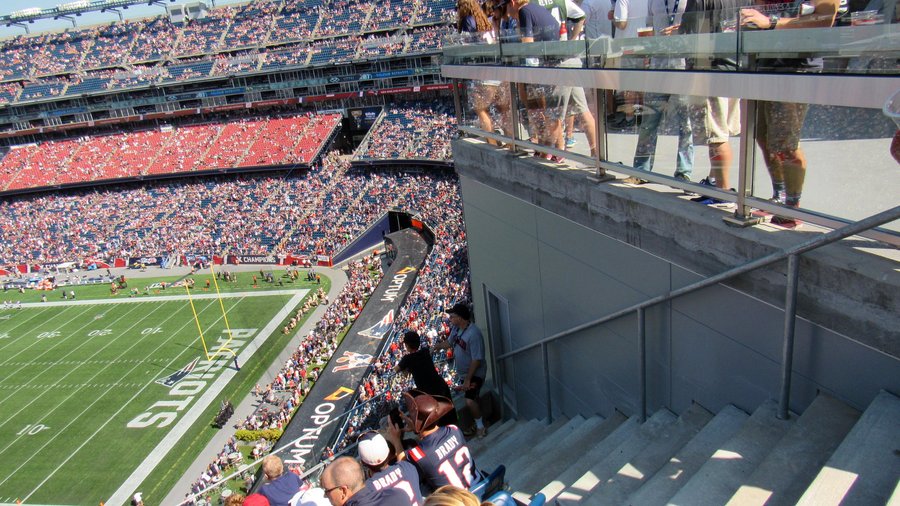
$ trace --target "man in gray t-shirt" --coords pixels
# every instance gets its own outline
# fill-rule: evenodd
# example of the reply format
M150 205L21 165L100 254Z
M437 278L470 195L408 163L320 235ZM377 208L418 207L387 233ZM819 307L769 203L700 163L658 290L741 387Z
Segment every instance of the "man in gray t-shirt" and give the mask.
M435 350L445 349L453 347L453 353L457 378L462 380L461 390L465 391L466 404L476 423L475 431L463 432L468 436L482 437L486 432L478 402L478 397L486 375L486 366L483 335L478 327L471 322L471 313L465 304L458 303L447 311L450 318L451 330L448 340L435 344Z

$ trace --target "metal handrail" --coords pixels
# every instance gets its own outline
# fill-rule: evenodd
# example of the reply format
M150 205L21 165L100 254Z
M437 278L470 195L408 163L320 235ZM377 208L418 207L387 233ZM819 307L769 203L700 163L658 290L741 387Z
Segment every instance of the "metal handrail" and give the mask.
M857 234L866 230L900 219L900 205L846 226L812 238L801 243L704 279L613 312L607 315L576 326L498 356L498 363L540 346L543 354L546 389L548 421L552 421L549 383L548 344L565 337L636 312L638 316L640 375L640 421L646 420L646 355L645 328L643 320L644 313L647 308L696 291L782 260L789 259L785 309L785 337L782 359L782 381L778 417L784 419L788 418L788 410L795 321L796 313L797 281L799 270L799 255Z

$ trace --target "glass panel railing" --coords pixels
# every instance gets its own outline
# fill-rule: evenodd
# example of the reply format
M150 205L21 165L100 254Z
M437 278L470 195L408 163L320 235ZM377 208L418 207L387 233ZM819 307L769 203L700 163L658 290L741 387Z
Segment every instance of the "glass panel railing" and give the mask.
M721 71L773 71L772 62L779 62L773 70L810 71L829 73L892 74L900 73L900 24L883 23L883 14L866 12L853 13L858 18L849 26L815 27L815 13L798 18L778 17L777 11L790 16L794 3L767 7L759 6L753 9L686 13L678 16L662 16L627 19L625 29L616 29L614 37L597 30L584 29L580 39L560 41L551 34L560 26L550 27L551 35L530 35L534 42L522 43L523 30L506 30L501 37L496 32L487 37L476 34L454 37L445 43L444 63L452 65L487 64L498 65L555 67L572 58L580 58L579 67L644 69L651 68L680 68ZM776 19L779 28L773 30L756 28L753 22L770 23L770 19ZM804 19L803 29L781 29L796 25L789 20ZM766 21L758 21L757 16L764 16Z
M818 219L800 214L818 215L823 226L861 219L896 205L896 195L900 194L900 174L894 157L900 143L894 141L897 125L880 109L713 97L525 83L467 81L462 96L461 124L467 133L486 138L490 144L505 145L562 166L614 172L624 182L638 187L650 182L686 190L681 198L735 212L742 181L750 216L791 229L795 218L816 223ZM745 141L750 149L749 162L741 172L742 127L756 133ZM752 118L740 118L750 103L757 109ZM885 226L887 231L900 232L900 223Z

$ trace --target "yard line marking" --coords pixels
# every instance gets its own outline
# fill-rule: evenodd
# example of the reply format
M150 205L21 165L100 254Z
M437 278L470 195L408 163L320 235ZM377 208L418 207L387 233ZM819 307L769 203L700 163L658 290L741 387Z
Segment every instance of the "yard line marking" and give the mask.
M80 414L70 418L69 422L60 431L55 434L16 468L15 470L0 481L0 486L7 481L63 433L83 415L88 412L95 404L101 400L109 390L98 395ZM84 441L78 448L79 450L103 428L149 386L155 382L151 381L146 384L125 403L96 430L93 435ZM72 458L77 450L69 455L52 473L48 474L42 482L23 499L23 502L39 490L41 486L67 462ZM172 333L168 339L159 343L154 351L157 351L164 346L168 345L170 341L178 336L178 331ZM77 390L56 405L59 407L79 392ZM127 373L123 374L123 378L132 372L140 366L135 364ZM189 350L185 349L174 359L170 360L170 365L182 355ZM123 354L129 351L140 343L136 340ZM46 417L54 411L52 410L43 416L37 423L43 422ZM105 371L101 370L94 374L91 379ZM232 310L240 301L240 300L232 306ZM166 321L174 316L174 312ZM12 443L2 450L5 451ZM185 325L177 330L183 330ZM211 303L207 308L212 306Z
M51 390L45 390L44 392L34 397L26 404L8 418L0 423L0 428L10 421L15 419L18 415L20 413L37 401L46 393ZM122 335L125 335L159 310L165 306L161 305L149 312L141 319L136 321L130 326L123 331ZM77 365L66 372L66 374L60 377L55 383L59 383L70 375L76 372L83 365L79 362L75 361ZM109 340L100 348L95 351L89 358L97 355L116 343L116 340ZM131 346L121 353L115 358L120 358L140 343L140 340L135 340ZM172 313L158 325L163 325L176 316L179 313L177 311ZM14 440L0 451L0 455L16 441ZM121 317L116 319L115 323L129 315L126 311ZM91 380L106 369L101 369L91 377ZM12 392L4 399L4 401L12 397L16 392ZM214 304L211 303L200 312L205 311ZM44 415L46 416L53 412L52 410ZM74 348L78 350L81 346ZM61 405L61 403L56 405L57 407ZM183 325L180 329L184 329ZM0 405L2 405L2 401L0 401ZM74 352L73 349L70 353Z
M196 422L205 410L216 398L237 373L234 369L229 368L224 370L216 381L212 382L206 390L190 409L182 415L176 424L138 466L105 504L124 504L137 488L161 462L183 436ZM242 351L238 358L241 364L245 364L259 348L273 333L278 331L278 327L302 300L306 293L294 295L284 306Z
M55 350L66 343L88 327L92 323L86 323L60 339L54 339L54 343L34 358L39 358ZM77 351L91 342L93 338L89 337L88 339L83 339L77 346L69 348L65 355L61 356L55 363L62 363L64 359L70 356ZM5 377L0 377L0 383L6 380L14 377L28 366L21 366L11 372L7 371L5 365L9 360L0 363L0 369L6 373ZM41 340L35 339L34 343L23 348L20 352L13 355L12 358L30 349L34 346L38 346ZM56 327L55 331L62 329L69 323L74 320L77 316ZM127 312L111 323L117 323L118 321L127 317ZM9 396L0 400L0 406L4 402L9 399ZM90 311L82 311L78 316L83 316ZM156 311L155 308L151 313Z
M140 297L120 299L93 299L44 302L22 303L23 309L29 308L52 307L61 307L87 305L118 304L125 304L147 302L188 301L187 295L172 295L170 296L158 296ZM262 297L284 295L296 295L302 293L307 293L309 289L292 289L288 290L277 290L242 292L232 292L222 293L221 296L214 294L207 294L191 295L196 300L209 299L228 298Z
M0 427L2 427L10 421L15 419L19 414L41 398L44 394L51 390L45 390L44 392L30 399L28 403L22 406L8 418L0 423ZM160 306L147 313L142 319L136 321L124 331L126 333L137 326L145 319L147 319L163 306ZM82 366L78 365L77 366L70 368L66 374L57 379L57 380L54 384L58 383L77 371ZM95 351L91 356L91 357L95 356L114 344L116 340L109 340L100 348ZM12 439L4 448L0 449L0 455L18 440L19 439ZM119 357L140 343L140 339L136 341L132 342L131 346L119 355ZM99 369L88 381L94 378L106 369ZM164 323L175 316L178 313L172 313L164 322ZM125 312L117 321L122 318L126 317L129 313ZM14 395L14 392L2 400L7 400ZM45 417L52 413L56 408L44 414ZM61 402L56 405L58 407L63 403ZM0 405L2 405L2 401L0 400ZM40 420L43 421L44 417Z
M4 332L11 332L21 326L26 324L30 322L34 319L40 317L40 313L36 313L26 318L20 318L14 321L18 323L8 330L4 330ZM17 339L10 339L8 343L4 343L3 346L0 346L0 352L8 346L12 345Z
M52 330L57 331L65 330L70 323L90 313L91 308L84 308L66 321L61 323ZM67 335L61 339L54 339L52 345L36 357L36 359L66 344L70 338L74 337L74 333ZM27 352L34 347L38 347L42 345L41 341L36 339L33 343L20 350L19 352L6 357L4 361L0 363L1 366L23 353ZM89 321L72 332L79 332L93 324ZM67 312L63 311L56 318L62 317ZM26 332L23 337L29 335Z

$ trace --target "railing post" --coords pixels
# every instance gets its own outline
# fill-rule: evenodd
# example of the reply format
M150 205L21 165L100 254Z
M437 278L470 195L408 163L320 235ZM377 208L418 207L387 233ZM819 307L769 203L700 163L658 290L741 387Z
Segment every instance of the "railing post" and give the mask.
M516 141L517 139L519 128L519 114L518 91L517 83L511 82L509 83L509 93L510 101L509 105L510 123L511 132L506 132L506 135ZM516 143L514 142L508 147L513 153L517 153L519 149Z
M504 366L502 358L501 360L495 360L495 380L497 387L499 397L500 411L500 419L505 420L505 400L503 386L504 379L503 368Z
M637 312L639 360L639 390L640 406L639 419L641 423L645 422L647 418L647 405L646 366L646 340L645 317L645 312L644 308L638 308Z
M462 124L463 120L463 112L461 104L460 94L459 89L460 80L456 79L451 79L452 86L453 92L453 97L456 116L457 120L457 124Z
M552 423L552 412L550 382L549 366L548 345L547 343L543 343L541 347L543 362L543 370L545 382L547 417L547 423L548 425Z
M781 390L777 418L784 420L789 419L789 409L792 369L792 360L795 334L796 308L798 288L799 264L799 254L792 254L788 256L787 273L787 281L785 301L784 330L782 365Z

